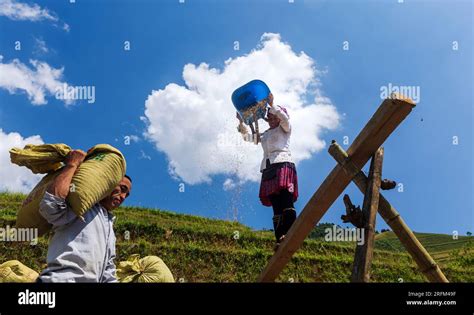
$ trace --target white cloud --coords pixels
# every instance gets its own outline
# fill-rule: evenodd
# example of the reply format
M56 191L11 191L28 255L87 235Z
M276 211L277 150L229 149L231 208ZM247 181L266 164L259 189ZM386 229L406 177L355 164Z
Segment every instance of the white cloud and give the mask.
M22 148L27 144L42 144L43 142L40 136L36 135L30 137L24 138L17 132L6 133L0 128L0 191L7 191L28 193L44 175L34 174L26 167L21 167L11 163L10 159L9 150L14 147L18 147Z
M49 12L49 10L41 8L38 4L32 4L32 5L15 1L16 0L0 0L0 15L5 16L13 20L20 20L39 21L43 20L58 21L58 19L53 13Z
M0 87L5 89L11 94L21 91L25 92L28 96L29 100L35 105L42 105L47 103L46 96L49 95L55 96L57 90L63 88L66 83L61 81L63 74L64 68L57 69L52 67L45 62L41 62L37 60L30 60L31 68L21 62L17 59L13 59L10 63L3 63L3 56L0 55ZM73 104L72 100L67 98L62 100L66 105Z
M45 20L53 22L53 25L58 26L58 23L63 24L62 29L69 31L70 27L66 23L62 23L59 19L54 12L52 12L45 8L41 8L38 4L34 3L32 4L22 3L15 0L0 0L0 16L4 16L16 21L29 21L36 22Z
M140 118L147 123L146 137L155 144L157 150L164 152L168 159L171 176L180 178L190 184L211 182L213 175L224 174L231 178L224 183L224 189L232 189L238 184L248 181L258 181L260 177L259 168L262 155L262 148L253 144L240 141L241 137L236 131L237 121L235 117L235 111L230 98L233 91L238 87L253 79L261 79L268 84L274 95L276 104L287 106L293 128L291 147L293 158L297 164L324 148L325 144L320 135L325 129L335 129L339 123L339 114L329 98L323 97L320 80L321 71L317 69L314 60L303 52L295 53L289 44L282 42L279 34L264 33L258 47L246 55L226 60L224 69L220 70L203 63L197 66L193 64L185 64L183 71L184 86L173 83L168 84L165 88L152 91L145 103L145 118ZM267 130L267 123L260 121L260 130Z
M35 38L35 52L41 54L45 54L49 52L49 50L47 46L46 47L46 42L41 38Z
M237 185L233 179L229 178L227 178L224 182L223 184L223 188L225 191L232 190L237 187Z

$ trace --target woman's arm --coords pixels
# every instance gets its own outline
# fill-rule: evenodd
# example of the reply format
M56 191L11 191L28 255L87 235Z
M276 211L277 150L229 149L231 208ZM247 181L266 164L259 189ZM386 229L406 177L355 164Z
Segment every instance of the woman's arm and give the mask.
M239 113L237 111L236 116L239 121L239 124L237 128L238 132L241 133L242 136L244 141L248 142L252 142L255 143L255 141L254 137L258 136L253 134L249 132L248 128L244 125L242 118L241 118ZM260 134L259 134L260 136L262 135Z
M285 132L290 132L291 130L291 126L289 121L289 117L285 114L285 112L278 108L272 106L269 111L272 114L276 115L280 120L280 125Z
M291 130L291 126L289 122L289 118L287 114L277 106L273 106L273 96L271 92L268 97L268 103L270 106L269 112L272 114L277 116L280 120L280 125L285 132L290 132Z

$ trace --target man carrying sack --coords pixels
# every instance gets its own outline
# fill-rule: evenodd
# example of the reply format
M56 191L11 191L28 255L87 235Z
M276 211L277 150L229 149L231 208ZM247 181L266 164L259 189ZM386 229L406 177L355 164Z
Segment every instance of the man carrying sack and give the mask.
M54 232L50 240L47 257L48 266L40 275L37 282L117 282L116 275L116 268L114 263L115 255L115 235L113 229L114 218L112 211L121 205L130 194L132 183L130 178L126 174L109 195L95 204L81 216L77 215L66 202L70 189L72 178L87 155L81 150L73 150L68 153L64 162L64 166L48 187L40 203L39 212L44 219L51 225Z

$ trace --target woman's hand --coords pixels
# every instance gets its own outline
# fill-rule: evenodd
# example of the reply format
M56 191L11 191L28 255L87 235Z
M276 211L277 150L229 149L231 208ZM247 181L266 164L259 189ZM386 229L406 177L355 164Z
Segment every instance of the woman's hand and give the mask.
M238 112L236 112L236 117L239 121L239 125L237 127L238 132L242 134L242 135L246 135L248 132L247 128L244 125L243 119L242 118Z
M239 122L243 123L242 117L240 116L239 112L236 112L236 117L239 121Z
M267 101L270 106L273 106L273 95L271 92L268 96Z

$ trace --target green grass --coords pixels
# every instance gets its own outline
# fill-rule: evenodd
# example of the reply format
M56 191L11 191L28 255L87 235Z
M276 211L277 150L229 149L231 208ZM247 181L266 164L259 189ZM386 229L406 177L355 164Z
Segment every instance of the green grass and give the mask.
M115 228L117 239L117 261L125 260L129 255L137 253L142 256L155 255L161 257L170 268L177 280L189 282L255 282L273 253L274 237L272 231L255 231L248 227L237 222L209 219L197 216L178 214L166 211L133 207L121 207L114 212L117 217ZM349 282L355 245L348 242L326 242L321 239L307 239L285 268L277 280L281 282ZM376 282L421 282L425 280L409 255L405 252L393 233L387 232L377 236L371 279ZM450 281L457 282L474 282L474 273L469 238L460 237L459 242L452 242L450 235L424 234L417 234L430 253L440 255L440 265ZM15 259L38 271L44 268L47 250L47 235L35 246L25 243L0 242L0 262ZM25 196L20 194L0 193L0 226L14 225L17 212Z
M417 238L430 253L434 253L453 250L462 248L464 246L469 242L473 240L473 237L463 236L459 236L455 238L451 235L442 234L422 233L414 233ZM404 249L402 245L396 236L393 232L386 232L376 236L377 241L381 247L384 246L388 249L391 249L399 251L403 251Z
M472 236L458 236L454 238L452 235L427 233L415 233L417 238L438 263L446 265L457 266L465 264L470 261L474 266L474 245ZM401 252L405 251L401 243L393 232L386 232L378 235L377 234L376 241L379 248Z

